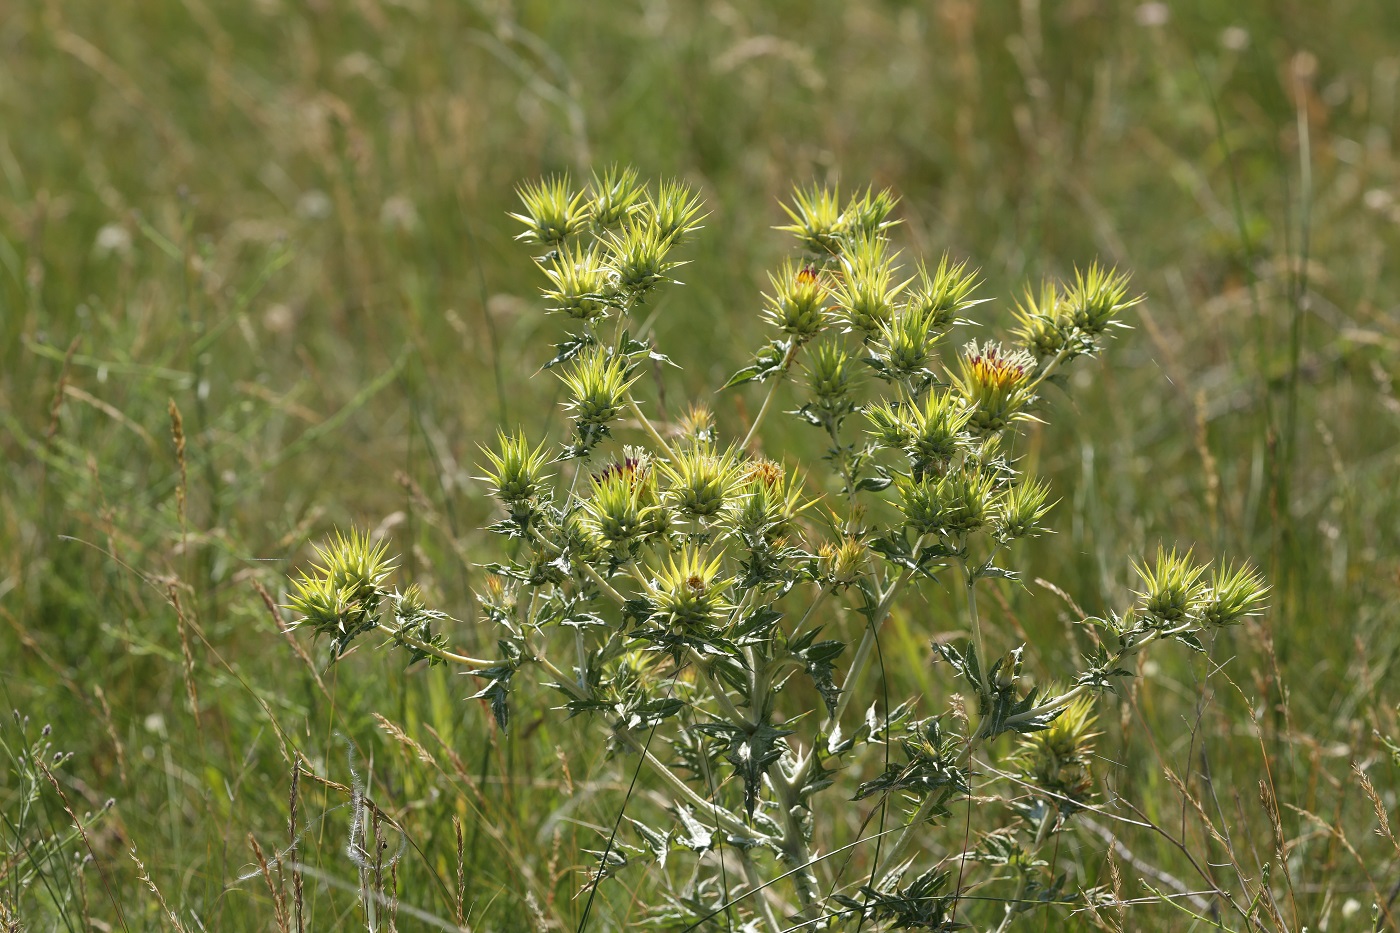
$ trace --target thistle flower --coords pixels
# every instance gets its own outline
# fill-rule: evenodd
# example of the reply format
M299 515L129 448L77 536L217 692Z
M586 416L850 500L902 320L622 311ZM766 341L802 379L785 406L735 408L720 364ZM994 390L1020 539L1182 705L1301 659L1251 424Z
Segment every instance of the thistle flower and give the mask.
M808 377L808 385L818 406L826 410L833 410L841 407L853 386L854 376L848 353L839 342L829 341L817 345L809 355L805 367Z
M942 534L961 536L983 527L991 517L995 490L995 480L978 470L958 469L936 478L927 476L921 479L901 478L895 482L900 495L899 507L905 516L907 527L916 534Z
M1095 262L1086 272L1076 271L1075 283L1064 297L1068 319L1073 326L1091 337L1100 335L1110 326L1117 323L1115 319L1120 312L1139 303L1142 296L1128 298L1129 275L1118 273L1116 269L1106 271Z
M827 322L826 310L822 307L825 292L815 267L787 261L776 277L770 274L769 278L774 291L773 295L763 295L766 305L764 316L773 325L799 342L810 340L823 330Z
M788 533L793 519L812 503L801 503L801 486L778 462L768 459L749 462L740 489L741 503L735 511L734 522L735 530L748 541L762 541L771 544Z
M864 573L868 555L868 548L857 538L845 536L839 545L823 541L818 550L819 566L825 579L830 585L841 588L850 586Z
M1263 601L1268 593L1268 588L1259 574L1249 566L1217 568L1211 580L1201 613L1202 620L1209 625L1223 627L1239 623L1249 616L1257 614L1263 610Z
M648 212L661 236L668 245L674 245L699 227L699 223L706 215L702 212L703 204L686 184L671 179L661 183L656 197L647 201Z
M719 514L726 506L734 502L744 476L736 455L732 449L717 455L707 448L696 447L678 453L675 461L660 464L667 479L666 499L687 518L709 519Z
M565 406L571 409L582 433L605 426L617 416L624 406L627 391L640 375L629 372L628 361L601 348L596 348L579 356L574 362L571 369L560 376L570 392L570 400Z
M893 258L888 253L888 240L877 236L861 236L846 242L839 256L841 274L831 294L843 317L850 327L869 340L890 322L893 312L893 303L908 282L895 284Z
M838 255L841 247L840 237L844 226L837 193L834 189L815 186L807 190L795 189L793 194L794 206L783 205L783 209L793 221L792 225L779 226L774 229L793 234L804 251L814 257L825 260Z
M1192 563L1190 551L1180 556L1175 549L1168 553L1159 545L1154 565L1150 567L1135 562L1134 567L1146 588L1138 592L1144 612L1154 625L1169 627L1197 617L1204 604L1208 588L1203 576L1207 567Z
M608 311L607 295L613 290L614 273L604 265L595 249L565 244L556 250L548 263L541 261L539 265L554 287L542 290L549 302L546 311L563 313L576 320L590 322L605 316Z
M879 325L879 340L875 351L887 374L897 379L904 379L923 371L928 361L929 353L939 336L932 333L932 313L917 306L907 305L894 312L891 320Z
M618 287L635 299L641 297L666 279L668 273L684 263L665 260L675 242L654 216L645 217L633 216L618 231L608 230L603 240L607 253L607 262L616 275Z
M326 547L316 546L315 551L319 563L293 581L293 590L286 607L298 616L293 622L294 626L309 625L317 635L327 635L333 638L333 654L338 657L356 636L377 626L381 603L390 594L383 584L394 568L394 561L387 556L387 543L372 544L368 536L352 530L348 538L337 531L335 541Z
M980 346L975 342L968 343L959 359L960 372L952 381L971 408L969 427L977 434L990 434L1003 430L1015 421L1030 418L1023 411L1034 398L1030 386L1036 364L1034 358L1026 351L1006 349L996 342L990 341Z
M880 234L898 222L887 220L899 200L888 187L876 193L872 185L863 194L853 196L840 216L840 233L844 239L871 237Z
M913 408L910 443L911 459L916 472L921 474L927 471L941 472L952 459L964 440L963 436L975 412L962 404L960 398L951 391L929 392L922 407Z
M1069 319L1068 308L1057 285L1049 281L1044 281L1038 296L1027 287L1023 299L1017 302L1013 312L1017 325L1013 332L1019 344L1040 360L1053 357L1065 346L1068 330L1073 326Z
M870 433L878 445L889 450L904 450L911 442L915 426L906 407L901 403L882 400L865 408L865 416L871 427Z
M965 262L952 263L946 253L941 259L936 270L930 275L926 266L920 263L916 276L918 283L909 295L906 306L928 315L930 328L945 329L955 322L959 314L980 303L968 297L977 285L976 270L968 271Z
M519 189L518 194L524 206L524 214L512 213L508 215L526 225L526 230L515 238L527 243L538 243L554 249L560 246L566 238L582 229L588 220L588 210L583 192L574 192L566 175L547 177L536 184L526 184Z
M1082 696L1070 704L1044 729L1024 736L1019 743L1019 762L1027 779L1056 798L1055 803L1065 815L1087 802L1092 795L1093 779L1089 766L1094 756L1093 740L1100 734L1093 731L1097 718L1093 712L1093 697Z
M1039 522L1053 505L1047 502L1050 486L1037 478L1028 478L1010 488L999 501L996 521L998 538L1004 542L1024 537L1037 535L1042 529Z
M589 191L589 212L594 230L599 233L607 229L616 228L636 210L645 191L635 168L612 165L600 176L595 173Z
M629 556L633 546L639 543L648 530L649 513L657 507L646 503L646 464L630 459L613 464L601 474L592 478L592 491L584 506L584 526L602 545L618 554Z
M733 608L725 597L724 591L727 581L717 579L723 555L716 556L707 562L706 555L693 548L684 548L678 558L671 559L665 567L655 571L653 580L647 584L647 597L653 608L653 618L669 624L675 632L713 623Z
M708 445L713 443L717 437L713 412L708 407L697 403L690 406L680 419L678 426L681 436L694 445Z
M508 507L513 514L528 511L532 502L546 490L546 476L544 471L549 461L545 441L532 450L522 431L512 436L498 431L498 453L486 448L481 448L492 466L485 477L493 486L492 493Z

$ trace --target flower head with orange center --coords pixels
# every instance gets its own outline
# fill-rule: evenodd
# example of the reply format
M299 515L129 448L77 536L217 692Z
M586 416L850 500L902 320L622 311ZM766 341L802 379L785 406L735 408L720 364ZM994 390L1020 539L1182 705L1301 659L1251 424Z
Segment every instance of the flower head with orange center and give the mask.
M1025 351L1008 349L993 340L979 346L976 342L968 343L959 359L960 372L952 380L972 412L967 426L977 434L992 434L1003 430L1015 421L1033 419L1024 411L1034 398L1031 386L1036 367L1035 357Z

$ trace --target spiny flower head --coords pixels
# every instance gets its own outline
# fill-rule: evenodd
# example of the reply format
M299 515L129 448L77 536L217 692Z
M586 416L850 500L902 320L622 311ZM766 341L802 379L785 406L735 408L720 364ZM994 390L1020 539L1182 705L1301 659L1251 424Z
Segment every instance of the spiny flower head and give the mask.
M595 173L589 191L589 212L595 232L601 232L606 229L616 228L636 210L645 191L645 186L641 183L637 172L634 168L611 165L600 175Z
M836 408L843 402L853 386L855 376L849 354L837 340L818 343L808 356L805 366L808 377L808 385L819 406L826 409Z
M1101 334L1116 321L1117 316L1124 310L1137 304L1142 300L1141 296L1128 298L1129 275L1118 273L1116 269L1105 270L1095 262L1086 272L1076 271L1075 282L1064 297L1070 324L1092 338Z
M647 585L647 596L653 608L653 618L670 625L673 630L682 631L701 625L712 624L732 609L724 593L727 582L718 578L723 554L710 558L698 549L686 547L664 567L654 571L653 578Z
M853 238L870 237L880 234L898 222L888 219L899 200L888 187L876 193L872 186L867 188L863 194L853 195L841 215L839 224L842 237L848 240Z
M661 182L657 195L647 200L647 210L663 240L669 245L674 245L699 227L699 223L706 216L702 211L703 205L698 196L693 193L689 186L675 179Z
M1038 295L1027 288L1023 298L1017 302L1013 315L1017 323L1014 333L1018 343L1040 360L1053 357L1061 351L1067 340L1067 331L1073 326L1069 318L1068 307L1056 283L1044 281Z
M1204 604L1208 591L1207 583L1203 578L1207 566L1193 563L1190 552L1180 556L1174 548L1169 553L1159 546L1153 566L1135 563L1135 568L1145 588L1138 592L1142 609L1152 623L1159 626L1169 627L1197 618Z
M780 330L802 343L819 334L827 324L827 316L823 304L826 293L815 266L795 263L788 260L777 276L769 275L774 295L763 295L766 305L764 313L766 319Z
M1213 574L1201 613L1202 620L1209 625L1222 627L1239 623L1249 616L1259 614L1264 608L1263 602L1269 590L1261 575L1247 565L1217 568Z
M913 419L904 403L881 400L868 406L864 413L871 426L870 433L878 445L888 450L904 450L911 442L915 427Z
M688 518L709 519L715 517L738 496L744 473L735 451L731 449L717 454L707 447L694 447L677 453L675 462L663 462L661 466L668 483L666 494L667 501Z
M801 502L801 486L778 462L767 459L761 459L744 464L744 475L740 488L741 504L737 507L734 518L734 528L743 536L752 540L761 540L771 543L787 535L792 520L810 504Z
M667 279L668 273L684 263L665 259L676 241L656 217L641 211L631 217L617 230L610 230L605 233L603 240L607 253L607 263L614 272L619 288L636 299L641 297Z
M710 445L716 440L716 426L713 412L703 404L696 403L691 405L681 417L678 426L681 436L687 441L696 445Z
M954 469L939 477L926 476L921 479L900 478L896 483L900 497L899 508L904 513L907 526L916 534L943 534L958 536L975 531L987 523L992 514L996 482L983 472L974 468Z
M998 503L997 533L1000 540L1007 541L1039 534L1042 529L1040 521L1053 505L1048 502L1049 485L1035 477L1023 480L1007 490Z
M878 236L861 236L847 241L840 254L840 274L831 295L848 325L866 338L872 338L892 319L894 301L908 283L896 283L892 256L888 252L888 240Z
M875 350L877 357L884 366L886 374L897 379L907 378L923 371L928 361L930 351L939 337L933 333L933 313L915 305L905 305L894 312L893 317L879 326L879 338Z
M532 450L522 431L510 436L498 431L497 451L481 448L492 465L485 478L494 486L492 493L515 513L528 509L529 505L546 490L546 475L544 471L549 461L545 442Z
M624 554L650 530L649 514L656 509L654 489L647 483L649 468L645 461L628 458L610 465L603 473L592 477L591 494L584 504L584 525L607 548Z
M805 253L820 260L826 260L837 255L841 247L840 237L843 231L843 216L837 192L831 188L815 186L809 189L794 189L793 206L783 205L783 209L794 223L774 229L794 234Z
M518 192L524 207L524 213L510 213L511 217L522 222L527 228L515 238L528 243L537 243L553 248L560 246L565 239L582 229L588 220L588 209L584 194L573 190L566 174L548 177L536 183L523 185Z
M1093 740L1099 735L1093 730L1097 720L1093 712L1093 697L1082 696L1067 707L1044 729L1025 736L1021 739L1018 757L1026 775L1036 786L1062 799L1055 801L1062 810L1078 809L1075 805L1087 802L1091 795L1093 781L1089 766L1094 754Z
M936 270L931 274L921 262L916 275L917 284L907 298L907 307L918 310L928 315L930 328L944 329L956 322L958 315L981 302L968 298L978 283L976 270L968 271L966 262L953 263L946 253L941 259Z
M921 473L931 470L939 472L951 461L964 441L964 434L974 414L953 391L930 391L922 406L913 408L909 449L916 472Z
M563 313L579 321L595 321L608 313L608 298L613 289L615 274L603 263L596 249L566 244L555 251L548 262L540 261L539 265L554 287L544 289L543 294L549 302L546 311Z
M868 549L864 543L852 536L844 536L839 544L823 541L818 550L819 566L825 579L831 586L846 587L854 583L865 571L868 555Z
M1035 359L1024 350L1009 350L992 340L980 346L975 341L967 344L959 359L960 372L952 380L972 410L968 427L980 434L989 434L1003 430L1015 421L1029 418L1023 411L1033 399L1031 383L1036 367Z
M595 428L603 426L615 418L624 406L627 392L639 377L639 373L631 373L628 361L623 356L610 354L605 349L595 347L576 358L571 368L560 376L570 392L570 400L567 404L581 428Z
M315 546L318 563L294 580L287 608L298 615L293 625L309 625L319 635L330 635L334 640L333 653L338 656L355 636L377 626L380 603L389 593L383 584L394 568L394 561L387 556L387 542L372 544L368 535L352 530L347 537L338 532L334 541L326 547Z

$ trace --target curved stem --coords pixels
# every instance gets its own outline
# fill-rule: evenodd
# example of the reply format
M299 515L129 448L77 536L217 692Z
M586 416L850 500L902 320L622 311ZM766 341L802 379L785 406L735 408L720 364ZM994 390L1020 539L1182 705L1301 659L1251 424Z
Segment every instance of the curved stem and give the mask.
M740 445L740 450L747 450L759 427L764 419L779 386L787 374L788 369L798 350L799 344L794 341L786 352L778 373L774 375L769 389L751 427Z
M676 456L671 447L653 424L642 412L630 391L627 394L627 404L635 417L660 448L662 453L671 461L676 461Z
M483 668L494 666L501 662L494 660L483 660L460 654L431 645L405 633L401 628L387 630L390 637L395 639L417 651L442 661L458 664L470 667Z
M733 703L721 685L716 681L711 673L709 663L692 647L688 652L688 656L699 672L707 688L714 697L725 716L734 724L740 726L747 725L747 720Z
M739 853L740 859L750 891L758 902L766 924L772 933L783 933L785 927L779 923L770 903L761 878L748 851L740 848Z

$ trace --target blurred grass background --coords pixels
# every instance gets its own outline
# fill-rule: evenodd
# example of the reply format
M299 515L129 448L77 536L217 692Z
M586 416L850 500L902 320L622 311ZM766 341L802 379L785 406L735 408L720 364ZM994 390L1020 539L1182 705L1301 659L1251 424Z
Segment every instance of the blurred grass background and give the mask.
M456 818L463 826L465 924L480 931L578 925L580 869L615 813L630 767L603 759L600 735L559 721L548 696L523 684L512 734L496 734L464 677L400 667L365 650L329 671L280 636L264 599L334 526L386 532L439 606L469 620L489 507L474 462L500 422L538 433L559 420L553 379L529 379L557 332L536 297L539 280L506 215L521 180L620 161L697 185L712 212L656 322L657 341L684 369L667 377L666 405L710 398L725 428L742 428L758 398L710 393L764 339L757 295L788 244L772 230L793 183L888 184L902 197L900 239L912 255L948 252L982 267L986 323L1003 326L1022 287L1100 259L1132 271L1147 301L1103 361L1080 367L1031 454L1060 497L1054 536L1025 553L1028 569L1096 614L1123 604L1134 558L1165 542L1256 561L1276 588L1266 620L1224 635L1204 660L1159 651L1125 703L1103 705L1103 792L1132 801L1218 865L1222 850L1173 787L1167 768L1204 802L1254 882L1272 861L1267 897L1312 929L1366 929L1400 871L1352 765L1369 774L1394 819L1400 772L1374 733L1396 736L1400 639L1400 271L1400 19L1386 3L838 2L622 2L611 4L414 0L100 3L89 0L12 0L0 21L0 642L3 751L0 899L35 929L113 928L270 929L273 906L248 840L271 853L286 845L292 749L337 787L302 778L300 818L309 928L360 924L355 870L343 853L355 780L408 832L397 878L404 929L456 924ZM1001 591L998 620L1031 633L1040 670L1065 670L1075 655L1064 601L1039 584ZM897 616L886 646L898 692L946 688L927 656L945 600L934 590ZM1119 828L1123 897L1143 897L1146 865L1201 888L1182 852L1158 835ZM608 885L598 929L634 922L657 877L638 873ZM1066 864L1073 886L1107 883L1106 841L1084 830ZM69 759L26 798L41 725ZM1158 904L1131 908L1128 928L1188 929L1187 914ZM764 430L770 450L815 451L816 437L775 419ZM1042 911L1024 929L1072 929L1091 918ZM465 624L452 634L465 648L490 650L490 634ZM62 809L100 813L80 840ZM422 744L421 757L384 724Z

